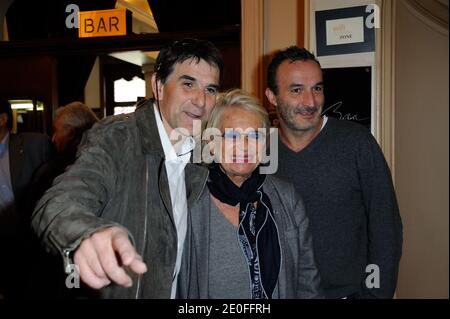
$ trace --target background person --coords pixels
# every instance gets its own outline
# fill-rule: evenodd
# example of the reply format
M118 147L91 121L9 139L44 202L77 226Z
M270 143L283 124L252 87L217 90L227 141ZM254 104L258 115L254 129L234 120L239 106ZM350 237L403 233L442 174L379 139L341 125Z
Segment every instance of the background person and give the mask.
M26 252L30 225L29 221L30 213L26 198L29 191L30 182L36 170L52 156L53 148L47 136L39 133L23 133L15 134L11 132L13 125L13 116L10 102L0 98L0 251L2 255L2 262L0 262L0 298L18 298L22 296L25 285L23 274L27 272L28 260Z
M37 171L30 186L29 199L30 205L34 207L38 200L42 197L46 190L50 188L55 178L63 173L67 168L75 162L77 150L84 133L94 125L99 120L94 112L87 106L80 102L73 102L65 106L58 108L53 123L53 130L52 141L57 151L57 155L44 164ZM33 260L33 265L27 273L29 278L27 292L27 297L44 299L51 298L55 298L62 299L89 296L89 291L77 289L66 290L66 276L61 256L48 254L39 244L39 240L36 236L32 236L27 250L30 252L30 260Z

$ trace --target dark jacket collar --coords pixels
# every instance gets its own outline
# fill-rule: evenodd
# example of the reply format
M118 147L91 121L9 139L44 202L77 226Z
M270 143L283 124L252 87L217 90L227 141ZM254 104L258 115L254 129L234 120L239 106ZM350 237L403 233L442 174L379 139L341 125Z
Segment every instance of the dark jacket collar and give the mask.
M141 141L142 152L145 154L153 154L159 156L163 159L165 156L160 137L157 126L153 107L154 99L150 99L144 101L137 106L135 113L136 121ZM200 164L188 163L185 169L185 174L188 207L192 206L194 202L198 199L202 191L205 186L208 173L208 169ZM168 204L170 201L170 196L165 200Z
M24 140L22 134L14 134L10 133L9 138L9 152L10 170L11 182L15 196L17 196L18 192L18 186L20 183L21 169L23 169L25 160L24 155Z
M135 113L136 121L139 133L141 139L142 151L144 154L155 153L159 154L162 157L164 157L164 151L162 146L160 137L157 126L153 107L154 99L148 99L137 105Z

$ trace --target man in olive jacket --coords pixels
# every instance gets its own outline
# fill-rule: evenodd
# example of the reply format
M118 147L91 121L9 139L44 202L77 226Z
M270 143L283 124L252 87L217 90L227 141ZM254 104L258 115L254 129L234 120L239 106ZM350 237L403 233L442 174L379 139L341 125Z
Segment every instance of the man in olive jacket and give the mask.
M32 226L50 252L61 254L66 261L66 270L78 268L81 281L91 288L97 289L101 298L174 298L187 226L187 210L197 198L206 179L206 172L189 163L195 142L193 137L195 120L206 120L214 106L223 64L220 52L210 42L191 39L172 42L160 51L151 81L155 99L141 104L133 114L107 118L94 126L84 137L79 149L76 162L68 171L55 180L53 187L49 189L38 204L33 215ZM72 256L76 267L69 262Z

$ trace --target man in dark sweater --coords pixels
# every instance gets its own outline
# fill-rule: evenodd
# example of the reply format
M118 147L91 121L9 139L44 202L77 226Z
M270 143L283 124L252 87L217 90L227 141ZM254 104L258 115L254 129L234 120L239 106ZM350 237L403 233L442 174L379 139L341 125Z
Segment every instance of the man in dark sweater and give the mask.
M324 101L322 71L319 63L311 52L297 47L291 47L276 54L269 66L266 95L270 102L276 106L280 124L280 133L277 175L293 183L304 200L312 228L316 260L321 274L324 291L328 298L392 298L396 287L398 268L402 247L402 225L390 172L381 150L369 130L362 126L351 122L322 116Z

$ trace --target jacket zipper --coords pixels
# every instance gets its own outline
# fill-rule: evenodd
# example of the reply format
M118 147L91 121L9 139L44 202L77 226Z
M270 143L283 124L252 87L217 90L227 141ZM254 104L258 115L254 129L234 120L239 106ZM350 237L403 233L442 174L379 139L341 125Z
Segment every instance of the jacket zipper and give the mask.
M148 195L148 180L149 176L148 167L148 156L146 157L145 180L145 195L144 216L144 224L143 241L142 245L141 256L145 262L144 255L146 246L147 236L147 207L148 203L147 199ZM141 288L141 283L142 275L139 275L138 278L136 290L135 299L139 299L140 292Z
M72 251L72 249L66 249L68 248L64 249L63 250L63 256L64 270L66 274L71 274L72 270L71 265L73 264L72 260L70 256L70 254Z
M77 270L71 267L74 266L74 262L71 256L71 253L76 250L79 246L83 238L81 238L76 241L67 247L62 249L62 252L63 262L64 271L67 275L72 274L73 270ZM52 240L52 236L50 239L54 242L52 243L56 242ZM61 252L60 248L59 251Z

